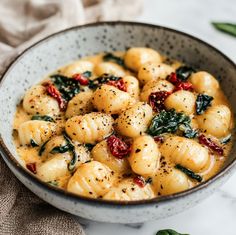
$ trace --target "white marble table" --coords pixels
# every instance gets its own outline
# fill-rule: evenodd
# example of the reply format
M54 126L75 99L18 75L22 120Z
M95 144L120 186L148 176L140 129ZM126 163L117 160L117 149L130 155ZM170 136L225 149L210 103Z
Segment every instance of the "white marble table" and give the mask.
M177 215L169 218L137 225L123 225L93 222L79 219L84 226L87 235L154 235L159 230L165 228L171 228L183 233L188 233L192 235L236 235L236 174L234 174L226 184L213 195L194 208ZM145 6L144 11L138 19L133 19L136 21L151 23L165 26L184 31L200 38L206 41L219 49L236 62L236 38L216 31L210 24L211 21L227 21L236 22L236 0L145 0Z

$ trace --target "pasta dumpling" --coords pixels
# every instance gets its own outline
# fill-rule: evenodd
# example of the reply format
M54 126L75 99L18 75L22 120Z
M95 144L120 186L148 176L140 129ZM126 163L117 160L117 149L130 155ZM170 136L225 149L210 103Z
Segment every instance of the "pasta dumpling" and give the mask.
M78 115L82 115L91 112L93 108L92 101L93 92L89 91L85 91L87 92L82 92L78 94L70 100L67 106L66 113L66 118L69 118Z
M79 141L77 142L84 143L90 143L92 144L102 140L106 137L112 133L113 129L112 124L113 126L113 119L110 115L102 113L96 112L91 112L93 113L86 114L82 116L75 116L67 120L65 126L66 132L72 140Z
M182 112L186 114L186 115L190 115L194 113L195 111L195 104L196 100L195 96L192 92L184 90L180 90L173 93L167 97L164 103L166 108L169 109L173 109L173 108L178 112Z
M152 137L150 136L140 136L136 138L135 138L132 145L132 149L129 158L128 157L132 170L136 173L143 176L150 176L156 173L157 169L159 168L160 156L160 152L156 143Z
M41 85L34 85L36 86L32 86L26 93L23 100L23 107L27 113L31 114L50 115L55 115L59 113L60 111L57 101L53 98L48 95L47 94L45 87Z
M192 186L188 178L184 173L179 170L173 168L166 171L165 172L160 172L153 178L154 192L158 194L159 195L167 195L177 193L188 189Z
M156 51L150 48L146 48L138 47L134 48L135 47L128 49L128 50L125 55L124 62L125 60L125 65L129 68L135 71L138 71L139 69L144 63L149 62L153 62L160 63L162 59L161 58L160 54Z
M30 145L32 142L32 140L35 144L40 145L42 144L49 139L52 135L56 133L56 125L55 123L37 120L31 120L25 122L20 125L18 131L20 143L23 145Z
M71 64L70 64L63 68L61 72L64 76L71 77L76 74L85 73L83 72L89 71L93 71L94 65L91 61L81 60L82 61L77 61Z
M145 85L142 90L140 97L142 101L146 101L147 102L150 95L152 93L161 91L172 92L174 89L175 88L173 84L167 81L167 80L162 79L160 80L152 80L145 84Z
M93 95L92 101L95 108L99 111L111 114L118 114L120 113L127 108L131 101L131 96L126 92L122 91L117 88L113 86L104 84L95 91Z
M145 84L151 80L164 79L170 74L175 70L169 65L163 63L159 63L147 62L141 66L138 72L138 77L139 81L143 84Z
M206 72L202 71L200 72L199 72L192 74L190 78L190 82L191 82L195 91L199 93L204 93L212 96L216 93L219 88L219 82L210 74Z
M147 184L143 187L138 186L133 180L132 178L128 178L123 180L116 185L111 188L108 193L106 193L103 197L103 199L108 200L119 200L123 201L124 200L126 201L135 200L150 199L154 197L154 194L152 189L149 184Z
M161 145L160 150L161 154L166 158L171 160L172 161L177 164L179 164L195 172L199 172L203 169L208 166L209 162L209 157L208 150L195 141L193 140L182 137L177 136L173 136L166 139L164 143Z
M197 119L199 127L202 131L206 133L214 136L218 138L224 137L225 136L229 134L229 132L231 125L231 112L229 108L227 106L223 105L214 105L216 106L209 107L203 114L198 116Z
M123 80L127 88L127 93L129 93L131 97L135 98L137 100L139 98L140 90L139 86L139 82L135 77L131 76L125 76L124 75Z
M143 102L139 102L134 105L122 113L120 115L117 119L116 121L116 125L117 131L121 134L125 136L131 137L135 137L141 135L147 128L152 118L152 108L147 104Z
M107 145L107 141L105 139L94 146L91 153L94 160L102 163L107 165L109 168L115 172L121 173L124 172L128 172L130 168L127 158L118 159L112 155Z
M79 167L74 174L70 179L68 183L67 190L70 192L80 195L95 198L103 196L109 189L112 185L114 180L114 178L111 171L108 166L97 161L90 161L92 162L85 163L80 166Z
M101 62L103 63L99 63L94 69L95 73L99 76L103 75L104 74L111 74L119 77L123 77L125 74L125 72L123 68L119 65L114 63L108 62Z

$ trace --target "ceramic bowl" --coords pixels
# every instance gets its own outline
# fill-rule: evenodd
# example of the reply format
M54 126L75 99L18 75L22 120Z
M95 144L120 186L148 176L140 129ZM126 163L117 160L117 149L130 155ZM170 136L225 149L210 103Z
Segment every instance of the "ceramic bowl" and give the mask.
M53 71L57 68L79 58L105 51L124 50L130 47L151 47L168 56L184 62L198 69L209 71L212 74L219 80L223 89L230 101L235 113L236 107L236 67L234 63L219 51L206 43L194 37L178 31L160 26L137 23L123 22L103 22L71 28L52 35L37 43L22 53L8 68L1 80L0 87L0 139L1 143L0 148L4 160L15 175L23 184L38 196L50 204L62 210L78 216L93 220L100 221L120 223L134 223L163 218L175 214L195 205L208 196L227 180L233 171L234 166L236 162L236 147L234 145L231 153L225 165L217 175L196 187L183 192L167 196L163 196L150 200L145 200L129 202L125 202L105 201L97 199L90 199L75 195L53 187L41 181L24 168L24 166L17 154L12 139L12 124L16 106L19 102L28 88L34 84L38 83L44 75Z

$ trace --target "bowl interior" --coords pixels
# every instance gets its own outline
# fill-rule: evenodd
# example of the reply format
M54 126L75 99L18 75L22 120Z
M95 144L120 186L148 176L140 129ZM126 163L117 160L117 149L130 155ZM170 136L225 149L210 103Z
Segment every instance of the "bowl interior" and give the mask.
M211 73L219 80L224 91L231 103L235 114L236 108L236 70L235 65L219 52L213 48L199 40L179 32L161 27L136 23L123 23L103 23L87 25L73 28L59 33L45 39L29 49L19 57L10 67L3 77L0 86L0 134L4 143L18 162L22 163L17 154L12 139L12 124L16 106L20 101L27 89L34 84L38 83L44 76L61 66L69 63L82 57L95 54L103 51L124 50L130 47L151 47L172 58L182 61L196 69L205 70ZM232 153L225 164L226 167L234 160L236 148L234 144Z

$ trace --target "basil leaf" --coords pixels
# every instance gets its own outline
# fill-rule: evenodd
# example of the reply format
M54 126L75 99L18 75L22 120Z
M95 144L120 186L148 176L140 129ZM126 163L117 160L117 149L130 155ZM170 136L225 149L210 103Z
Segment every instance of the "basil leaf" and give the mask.
M57 185L58 187L58 182L54 180L55 181L48 181L47 183L51 185L56 187Z
M230 142L232 136L231 135L230 133L229 135L222 139L220 141L221 144L228 144L226 143Z
M197 132L191 129L190 122L191 122L190 118L183 113L179 113L177 112L173 109L172 109L168 111L163 110L153 118L149 127L147 131L147 133L153 136L158 136L164 133L174 133L178 130L179 130L183 131L183 135L188 138L192 138L196 136Z
M191 67L187 66L182 66L180 67L176 70L176 74L178 78L182 81L186 81L191 75L193 73L197 71Z
M31 120L41 120L51 122L55 122L53 118L49 116L45 115L35 115L33 116L32 116Z
M53 154L58 153L64 153L71 150L73 148L71 146L67 144L68 145L61 146L57 146L53 148L53 149L49 152Z
M196 174L192 171L186 168L179 164L178 163L175 167L175 168L180 170L188 176L193 179L199 181L197 182L201 182L203 180L201 176L197 174Z
M50 76L53 83L57 88L62 95L63 98L67 101L68 101L73 98L76 94L80 92L80 86L79 82L65 76L59 74L55 74Z
M165 230L161 230L156 233L156 235L190 235L188 234L183 234L179 233L174 230L170 229L163 229Z
M197 96L196 103L196 111L197 115L199 115L203 113L210 105L211 107L211 103L213 99L213 97L205 94L200 94Z
M89 85L88 85L90 89L95 89L102 85L103 84L104 84L110 81L117 81L121 79L121 77L113 76L115 75L107 74L106 73L102 75L93 80L91 80L89 81Z
M217 29L223 32L231 35L236 37L236 24L229 23L217 22L212 22L212 25Z
M39 156L42 156L42 154L44 151L46 147L46 145L49 141L48 139L41 147L39 150Z
M117 63L119 65L124 67L125 66L124 61L123 59L119 57L114 55L111 53L107 53L103 56L103 60L106 61L111 61Z
M31 138L30 143L32 147L35 147L40 146L32 139Z

